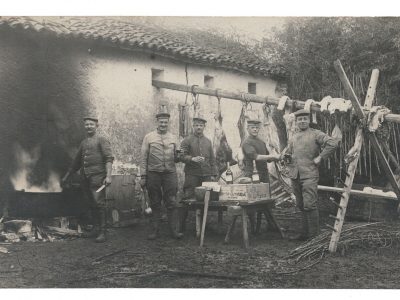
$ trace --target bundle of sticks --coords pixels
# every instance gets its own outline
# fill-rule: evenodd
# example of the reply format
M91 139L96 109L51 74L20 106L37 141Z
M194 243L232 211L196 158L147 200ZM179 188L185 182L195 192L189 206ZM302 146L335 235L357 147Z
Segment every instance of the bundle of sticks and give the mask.
M400 244L400 225L396 223L388 223L376 222L374 223L370 223L346 224L344 225L338 245L338 250L344 250L353 247L390 247ZM305 260L321 259L328 251L329 244L331 237L331 230L326 230L313 239L303 244L291 251L287 258L297 262Z
M372 223L344 224L340 239L338 243L338 250L343 253L345 249L354 248L381 248L394 247L400 245L400 225L395 223L392 224L378 222ZM290 252L283 262L279 265L280 271L274 273L281 275L292 275L310 268L317 264L329 253L328 250L331 234L331 230L326 230L313 239L304 243Z

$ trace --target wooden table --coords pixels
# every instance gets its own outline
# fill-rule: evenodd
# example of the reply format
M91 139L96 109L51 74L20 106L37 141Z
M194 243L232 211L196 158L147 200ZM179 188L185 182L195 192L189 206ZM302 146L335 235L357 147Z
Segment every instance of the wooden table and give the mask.
M242 227L243 243L246 250L249 246L249 242L247 224L247 220L252 214L257 213L257 225L255 230L253 230L254 220L251 223L253 232L258 232L260 228L262 215L264 215L269 225L274 229L279 232L282 238L284 237L283 233L277 223L272 211L275 204L275 199L262 200L254 202L223 201L209 201L206 209L205 205L206 201L197 201L193 199L182 200L183 208L187 210L196 210L196 236L201 238L200 245L201 247L203 244L203 240L205 232L205 225L207 214L201 214L205 211L219 211L218 220L218 225L222 226L222 211L233 211L233 218L225 237L225 242L228 243L238 217L242 217ZM183 226L185 225L185 220L182 220ZM200 226L203 222L203 228Z

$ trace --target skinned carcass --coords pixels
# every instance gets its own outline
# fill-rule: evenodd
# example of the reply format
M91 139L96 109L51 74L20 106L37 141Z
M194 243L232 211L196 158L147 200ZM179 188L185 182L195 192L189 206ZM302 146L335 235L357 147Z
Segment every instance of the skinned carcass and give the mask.
M216 164L218 169L218 175L221 175L227 168L227 161L232 165L237 164L237 161L233 159L231 146L230 148L224 131L222 125L223 118L222 117L220 99L218 99L218 107L217 111L214 116L215 122L214 134L213 141L213 148L216 160Z

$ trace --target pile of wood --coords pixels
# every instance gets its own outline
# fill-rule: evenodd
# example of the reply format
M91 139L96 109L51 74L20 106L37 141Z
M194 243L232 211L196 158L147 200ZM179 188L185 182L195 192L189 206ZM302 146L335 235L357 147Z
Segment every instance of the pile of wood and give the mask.
M343 253L348 249L358 247L370 248L373 247L387 247L398 246L400 243L400 224L396 223L385 223L377 222L375 223L344 224L342 231L341 238L338 243L338 250ZM310 261L322 258L328 251L331 235L331 231L328 230L323 232L313 239L304 243L292 251L287 258L295 262Z
M3 222L4 218L0 218L0 241L9 244L24 241L34 242L37 241L49 241L51 242L57 239L61 239L79 237L80 235L80 230L72 230L68 228L68 222L65 222L65 218L55 218L58 220L50 220L47 222L41 221L40 223L32 220L10 220ZM56 225L51 227L47 224ZM59 222L53 222L55 221L61 221Z

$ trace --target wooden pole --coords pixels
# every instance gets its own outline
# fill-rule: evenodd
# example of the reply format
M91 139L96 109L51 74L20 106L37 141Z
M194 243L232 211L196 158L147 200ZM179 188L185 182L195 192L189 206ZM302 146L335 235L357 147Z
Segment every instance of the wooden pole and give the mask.
M209 202L210 200L211 189L207 188L205 195L204 202L204 207L202 224L200 240L200 247L202 247L204 242L205 230L207 218Z
M157 80L153 80L152 85L157 88L161 88L178 91L198 94L212 96L217 96L224 98L243 101L244 100L251 102L258 103L273 105L277 106L279 102L279 98L275 97L263 97L252 94L246 93L241 93L217 89L213 89L194 85L193 86L162 81ZM294 107L298 109L303 109L305 102L298 100L292 100L290 99L286 101L285 107ZM383 117L387 121L396 123L400 123L400 114L388 114ZM311 111L320 111L320 107L316 104L311 104ZM369 110L365 106L362 110Z

